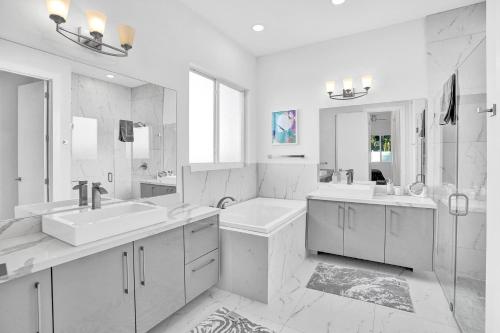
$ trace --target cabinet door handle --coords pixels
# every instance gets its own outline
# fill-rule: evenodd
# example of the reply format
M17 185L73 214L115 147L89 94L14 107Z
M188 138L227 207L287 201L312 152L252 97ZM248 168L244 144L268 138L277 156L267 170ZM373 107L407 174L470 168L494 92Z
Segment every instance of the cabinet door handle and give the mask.
M145 251L143 246L140 246L139 251L139 256L140 274L140 281L141 285L145 286L146 282L145 269Z
M194 229L191 231L193 234L203 230L211 227L215 225L215 223L211 222L213 223L207 224L197 229Z
M353 229L351 222L352 222L351 216L350 212L352 211L354 216L355 211L354 210L351 206L348 206L347 212L348 228L349 229Z
M210 259L208 262L196 268L192 269L192 271L193 273L198 271L206 267L216 261L214 260L216 259Z
M345 212L345 208L341 205L339 205L338 208L338 227L343 230L344 228ZM341 212L342 210L342 214Z
M42 333L41 330L41 295L40 286L41 288L40 282L35 282L34 287L36 289L36 293L37 311L37 328L36 333Z
M122 257L123 278L123 290L125 294L128 294L129 292L129 288L128 269L128 254L127 252L123 252Z
M392 235L396 235L396 234L393 229L393 216L394 212L391 208L389 211L390 211L389 216L389 230Z

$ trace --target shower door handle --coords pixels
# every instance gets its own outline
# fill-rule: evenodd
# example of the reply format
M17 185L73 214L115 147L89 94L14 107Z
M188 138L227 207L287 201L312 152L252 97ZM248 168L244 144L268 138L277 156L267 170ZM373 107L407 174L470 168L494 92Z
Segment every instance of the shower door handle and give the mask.
M455 216L467 216L469 212L469 200L468 196L462 193L454 193L449 196L448 200L449 214ZM462 196L465 200L465 211L459 211L458 208L458 198ZM453 211L452 206L452 198L455 198L455 208Z

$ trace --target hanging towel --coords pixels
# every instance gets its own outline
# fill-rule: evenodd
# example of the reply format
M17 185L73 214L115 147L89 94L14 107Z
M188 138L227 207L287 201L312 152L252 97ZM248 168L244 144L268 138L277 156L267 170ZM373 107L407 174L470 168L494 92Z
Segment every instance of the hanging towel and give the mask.
M445 125L451 122L452 126L456 124L456 119L457 115L456 110L456 74L453 74L443 86L443 94L441 98L441 106L440 125Z
M134 137L133 122L128 120L120 120L119 123L119 140L122 142L134 142Z

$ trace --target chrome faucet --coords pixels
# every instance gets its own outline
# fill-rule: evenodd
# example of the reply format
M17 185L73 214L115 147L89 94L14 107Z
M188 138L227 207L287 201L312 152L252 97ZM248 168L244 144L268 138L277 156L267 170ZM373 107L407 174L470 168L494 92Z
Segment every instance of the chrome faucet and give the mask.
M78 184L73 187L73 190L78 190L79 194L79 206L87 206L88 204L88 193L87 195L88 189L88 185L87 187L88 181L79 181Z
M92 209L100 209L101 207L101 195L104 194L108 194L107 190L102 187L100 182L95 182L97 183L92 183Z
M349 185L353 184L354 172L354 170L352 169L347 169L349 170L344 170L346 173L347 180L347 184L349 184Z
M228 196L225 197L221 198L218 203L216 207L218 208L225 209L230 202L226 201L228 200L231 200L233 203L237 201L232 197Z

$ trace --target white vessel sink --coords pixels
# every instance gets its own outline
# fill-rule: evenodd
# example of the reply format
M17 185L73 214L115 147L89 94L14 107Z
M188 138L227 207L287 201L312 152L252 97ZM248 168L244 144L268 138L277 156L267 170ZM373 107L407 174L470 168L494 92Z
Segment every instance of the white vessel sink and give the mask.
M176 176L164 176L162 177L157 177L157 181L164 184L169 185L176 185Z
M167 215L167 208L144 203L130 202L123 202L121 203L101 207L101 209L93 210L89 208L75 211L64 212L42 216L42 231L45 233L75 246L99 240L108 237L117 235L166 221Z
M359 183L349 184L351 185L345 184L339 184L327 183L322 185L321 183L320 190L332 195L333 196L346 197L369 198L373 198L375 193L375 189L376 185L374 184Z

